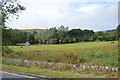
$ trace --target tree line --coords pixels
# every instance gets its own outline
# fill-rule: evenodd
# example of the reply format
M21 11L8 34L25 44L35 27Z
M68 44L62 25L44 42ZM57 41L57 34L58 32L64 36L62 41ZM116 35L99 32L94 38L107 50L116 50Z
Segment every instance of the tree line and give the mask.
M37 31L33 30L34 31L30 30L20 30L14 29L16 30L10 29L4 29L3 32L3 40L4 40L3 43L6 43L8 45L16 45L18 43L24 43L28 41L31 44L61 44L74 43L84 41L88 42L89 41L113 41L118 39L117 29L119 28L119 25L115 31L102 31L94 32L93 30L83 29L85 30L79 29L73 29L69 30L69 28L62 25L61 26L57 28L56 27L48 28L50 29L36 30ZM4 38L6 36L7 36L8 39L9 37L9 40L5 39ZM10 37L8 36L10 35L13 35ZM5 34L10 34L8 35Z

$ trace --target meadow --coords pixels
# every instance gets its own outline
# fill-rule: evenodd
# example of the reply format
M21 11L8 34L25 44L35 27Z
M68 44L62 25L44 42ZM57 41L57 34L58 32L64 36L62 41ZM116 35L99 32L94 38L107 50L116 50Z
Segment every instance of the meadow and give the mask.
M116 41L113 42L115 43L111 43L110 41L107 41L103 42L84 42L69 44L53 44L34 46L8 46L9 48L13 50L13 52L4 54L3 57L8 58L12 58L21 59L42 61L53 62L59 62L66 63L77 64L94 65L103 66L118 67L118 42Z

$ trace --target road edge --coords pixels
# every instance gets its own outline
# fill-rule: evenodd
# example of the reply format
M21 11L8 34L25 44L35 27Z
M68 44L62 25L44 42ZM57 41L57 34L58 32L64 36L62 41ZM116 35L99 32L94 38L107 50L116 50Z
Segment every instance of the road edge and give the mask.
M24 72L19 72L11 70L2 69L1 71L5 71L6 72L18 74L22 75L29 76L37 78L48 79L52 79L54 77L45 76L36 74Z

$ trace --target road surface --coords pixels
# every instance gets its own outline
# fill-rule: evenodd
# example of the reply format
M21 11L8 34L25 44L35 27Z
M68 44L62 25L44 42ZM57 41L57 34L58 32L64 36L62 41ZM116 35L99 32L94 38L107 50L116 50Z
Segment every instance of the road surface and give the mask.
M13 73L5 72L4 71L0 71L0 76L2 76L2 80L48 80L46 79L42 79L38 78L40 79L34 77L22 75L17 74Z

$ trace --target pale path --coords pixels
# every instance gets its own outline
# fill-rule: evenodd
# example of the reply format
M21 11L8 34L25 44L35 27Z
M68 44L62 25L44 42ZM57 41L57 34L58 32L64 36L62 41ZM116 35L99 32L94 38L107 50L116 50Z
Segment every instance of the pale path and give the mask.
M13 80L11 79L16 80L21 80L19 79L24 80L45 80L47 79L42 79L38 78L40 79L34 77L22 75L12 73L1 71L0 72L0 76L2 76L2 80Z

